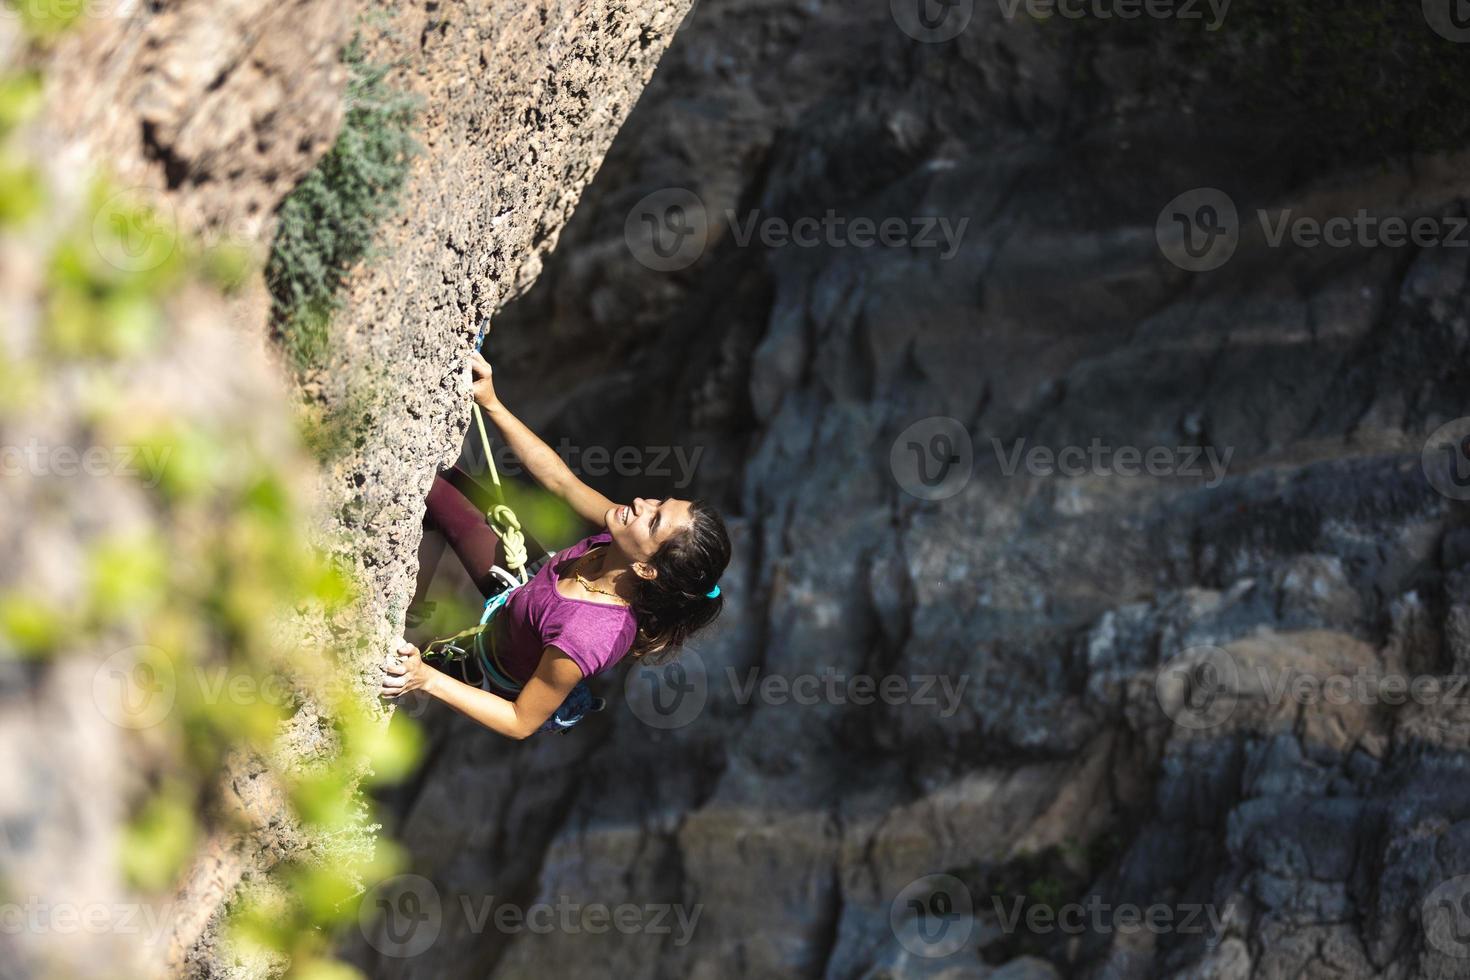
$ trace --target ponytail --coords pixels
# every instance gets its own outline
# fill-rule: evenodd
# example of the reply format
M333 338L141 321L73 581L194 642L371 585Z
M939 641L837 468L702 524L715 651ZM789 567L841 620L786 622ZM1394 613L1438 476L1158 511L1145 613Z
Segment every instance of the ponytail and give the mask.
M718 512L704 501L694 500L690 505L691 525L665 542L648 562L657 573L653 579L640 579L631 605L640 626L630 654L650 664L667 663L676 658L683 646L694 633L712 623L723 610L724 601L717 584L730 560L731 547L726 527Z

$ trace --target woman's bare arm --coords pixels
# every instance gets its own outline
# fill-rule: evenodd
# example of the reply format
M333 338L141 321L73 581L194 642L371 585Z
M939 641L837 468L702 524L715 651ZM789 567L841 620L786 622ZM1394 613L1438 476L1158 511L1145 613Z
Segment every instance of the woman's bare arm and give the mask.
M555 451L505 407L495 395L490 365L476 352L471 359L475 400L498 430L502 438L540 485L566 502L581 518L598 527L605 527L607 511L615 506L614 502L579 479Z
M555 646L546 646L537 669L514 702L463 682L423 662L417 649L406 643L400 650L398 664L386 668L381 694L393 699L411 690L422 690L482 725L506 737L524 739L535 733L565 700L582 676L581 668Z

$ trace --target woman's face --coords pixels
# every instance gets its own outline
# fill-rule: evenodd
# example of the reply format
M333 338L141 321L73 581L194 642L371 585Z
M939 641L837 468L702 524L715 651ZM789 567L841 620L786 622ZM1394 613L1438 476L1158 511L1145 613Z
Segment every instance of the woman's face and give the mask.
M633 504L614 506L607 512L606 523L615 545L635 561L648 561L668 539L688 528L692 521L690 501L679 499L634 498Z

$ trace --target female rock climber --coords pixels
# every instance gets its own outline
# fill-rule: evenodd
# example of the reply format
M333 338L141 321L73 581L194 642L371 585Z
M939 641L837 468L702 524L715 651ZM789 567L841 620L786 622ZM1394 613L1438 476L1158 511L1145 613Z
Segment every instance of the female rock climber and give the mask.
M490 366L478 352L471 355L474 398L539 485L566 501L580 517L604 529L546 560L526 584L514 589L485 632L487 684L480 688L459 680L425 662L418 648L404 641L395 662L386 665L381 694L391 699L419 689L502 735L521 740L540 730L554 730L564 707L583 680L612 667L627 655L659 663L670 661L692 634L712 622L724 606L717 583L730 559L731 546L722 517L703 501L639 498L620 506L577 478L561 458L498 401ZM441 533L487 599L501 590L491 567L505 564L503 543L486 521L485 512L465 494L474 487L461 470L437 475L427 498L426 526Z

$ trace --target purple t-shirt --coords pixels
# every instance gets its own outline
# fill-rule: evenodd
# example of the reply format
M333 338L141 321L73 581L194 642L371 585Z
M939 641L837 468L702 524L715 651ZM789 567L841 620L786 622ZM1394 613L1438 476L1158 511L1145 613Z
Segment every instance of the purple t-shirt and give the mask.
M515 590L496 618L501 624L496 648L502 667L511 678L523 684L534 674L546 646L555 645L579 666L585 679L614 665L630 650L637 631L637 619L629 607L564 597L557 591L556 583L559 577L571 576L570 565L592 547L611 542L611 535L603 530L556 554L527 583Z

